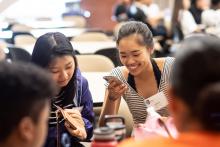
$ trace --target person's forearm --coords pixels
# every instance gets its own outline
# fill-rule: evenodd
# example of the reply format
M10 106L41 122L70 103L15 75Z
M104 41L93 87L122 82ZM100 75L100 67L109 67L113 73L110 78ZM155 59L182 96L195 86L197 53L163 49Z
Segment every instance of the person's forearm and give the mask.
M120 98L117 98L119 99L112 101L114 100L111 100L107 97L105 100L104 104L103 104L100 117L99 122L99 126L103 126L105 125L104 122L105 115L113 115L117 114L117 113L119 106L120 102Z

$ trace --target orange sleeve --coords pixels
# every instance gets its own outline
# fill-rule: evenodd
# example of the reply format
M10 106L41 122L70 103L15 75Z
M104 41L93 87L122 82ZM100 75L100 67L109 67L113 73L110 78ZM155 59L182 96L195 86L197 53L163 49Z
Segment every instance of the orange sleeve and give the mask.
M175 145L171 140L164 138L148 138L147 140L147 138L144 140L137 140L137 141L133 138L131 139L127 139L123 141L120 143L119 143L118 147L161 147L159 146L168 147L173 147L173 145Z

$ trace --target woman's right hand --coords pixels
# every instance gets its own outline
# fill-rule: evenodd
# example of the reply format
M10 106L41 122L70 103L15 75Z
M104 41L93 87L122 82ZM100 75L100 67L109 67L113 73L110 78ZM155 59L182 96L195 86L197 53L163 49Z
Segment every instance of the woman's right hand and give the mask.
M118 80L112 79L111 79L107 82L109 82L108 89L108 94L109 92L108 97L109 99L114 101L120 98L121 98L121 97L125 92L127 89L127 85L121 82L118 82Z
M86 139L87 135L85 128L85 124L82 117L80 112L78 111L80 110L69 109L65 109L64 112L69 114L65 116L68 117L69 117L67 122L67 119L65 122L65 126L69 133L74 136L82 140ZM74 127L74 128L72 127L70 123L72 123Z

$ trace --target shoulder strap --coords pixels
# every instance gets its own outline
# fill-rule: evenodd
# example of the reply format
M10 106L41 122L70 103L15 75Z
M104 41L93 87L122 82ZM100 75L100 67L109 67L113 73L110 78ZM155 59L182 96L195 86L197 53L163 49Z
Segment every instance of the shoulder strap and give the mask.
M151 59L151 61L153 68L154 75L157 83L157 87L159 88L161 77L161 72L159 68L154 59Z
M129 73L128 76L128 77L127 83L136 91L137 91L136 88L135 81L134 80L134 76Z

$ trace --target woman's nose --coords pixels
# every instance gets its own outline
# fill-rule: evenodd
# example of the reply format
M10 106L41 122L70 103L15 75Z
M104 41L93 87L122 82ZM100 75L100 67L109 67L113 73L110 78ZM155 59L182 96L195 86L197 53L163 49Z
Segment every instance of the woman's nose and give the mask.
M64 80L68 79L68 73L65 71L64 70L61 74L61 79L65 79Z
M133 64L135 62L133 58L131 57L127 57L126 62L126 64Z

